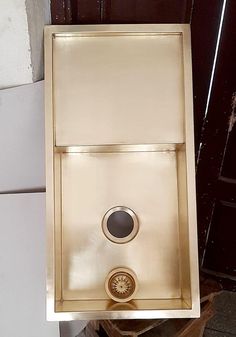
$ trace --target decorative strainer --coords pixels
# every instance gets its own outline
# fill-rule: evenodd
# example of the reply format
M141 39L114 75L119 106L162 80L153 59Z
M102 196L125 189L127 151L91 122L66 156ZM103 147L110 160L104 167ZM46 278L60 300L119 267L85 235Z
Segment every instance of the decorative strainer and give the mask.
M137 278L134 272L131 270L127 268L116 268L111 271L106 278L105 287L107 293L110 298L117 302L127 302L131 300L134 296L135 293L137 289Z

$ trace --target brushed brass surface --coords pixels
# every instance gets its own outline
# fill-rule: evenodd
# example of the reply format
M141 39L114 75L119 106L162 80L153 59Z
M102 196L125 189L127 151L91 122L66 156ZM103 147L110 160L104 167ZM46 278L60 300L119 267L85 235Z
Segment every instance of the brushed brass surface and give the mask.
M45 60L46 148L48 272L47 277L47 316L49 320L195 317L199 316L199 302L194 160L190 38L188 25L99 25L95 26L50 26L45 29ZM138 289L128 299L129 303L118 303L110 299L111 295L105 285L111 272L118 268L130 269ZM107 221L114 210L126 211L133 218L133 231L123 238L110 237Z
M53 62L55 129L56 146L81 145L119 144L166 143L170 142L183 143L183 116L184 112L183 69L183 60L182 38L181 34L171 33L167 35L157 34L128 34L124 31L118 34L102 33L86 34L82 33L73 35L56 34L53 40ZM95 106L97 118L93 115ZM165 118L161 117L166 114Z
M131 268L136 274L139 280L140 288L137 294L137 298L167 298L172 297L176 298L180 296L179 269L179 241L178 206L176 167L176 156L175 152L148 152L84 154L61 154L61 187L62 209L57 211L62 213L62 262L63 298L72 300L81 299L107 299L104 287L104 281L109 271L115 267L124 266ZM104 236L101 225L104 214L115 205L125 205L134 210L139 218L139 232L133 240L125 244L119 245L113 243ZM166 252L163 256L163 248Z

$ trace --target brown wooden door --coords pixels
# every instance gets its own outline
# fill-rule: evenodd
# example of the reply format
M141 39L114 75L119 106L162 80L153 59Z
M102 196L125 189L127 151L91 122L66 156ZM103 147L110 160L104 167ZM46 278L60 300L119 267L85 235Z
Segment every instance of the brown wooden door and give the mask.
M108 0L51 0L52 24L93 24L124 23L191 23L192 35L193 77L195 124L195 144L196 152L198 221L200 266L202 271L219 278L226 288L235 289L236 281L236 145L236 49L236 0Z
M190 21L192 6L192 0L51 0L52 22L54 24L97 24L120 23L187 23Z

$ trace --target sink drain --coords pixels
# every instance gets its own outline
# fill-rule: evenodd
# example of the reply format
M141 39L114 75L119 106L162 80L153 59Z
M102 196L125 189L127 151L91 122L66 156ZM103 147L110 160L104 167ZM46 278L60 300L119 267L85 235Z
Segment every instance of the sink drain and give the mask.
M137 216L134 211L127 207L123 206L116 206L107 211L102 220L102 229L105 236L111 241L115 243L125 243L130 241L137 235L139 228L139 224Z
M135 274L130 269L124 268L116 268L109 273L106 280L105 285L106 291L109 297L115 301L118 302L127 302L131 300L135 294L135 293L137 289L137 278Z

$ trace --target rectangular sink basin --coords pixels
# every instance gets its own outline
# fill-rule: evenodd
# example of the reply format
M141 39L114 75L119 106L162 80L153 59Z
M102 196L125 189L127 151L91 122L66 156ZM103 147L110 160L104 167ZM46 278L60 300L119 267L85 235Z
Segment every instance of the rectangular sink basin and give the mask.
M47 227L48 254L47 293L47 316L49 320L167 318L199 317L199 307L197 233L195 187L191 74L191 61L188 25L100 25L96 26L49 26L45 28L46 70L45 74L46 126Z

